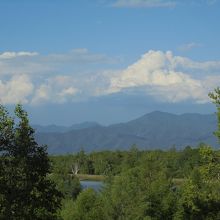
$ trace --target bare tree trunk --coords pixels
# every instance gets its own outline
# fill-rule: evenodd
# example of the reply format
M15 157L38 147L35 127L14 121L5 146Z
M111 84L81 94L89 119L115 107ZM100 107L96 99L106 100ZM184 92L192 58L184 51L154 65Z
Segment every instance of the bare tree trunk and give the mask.
M77 175L80 169L79 170L79 166L78 163L75 163L74 166L72 164L71 169L73 175Z

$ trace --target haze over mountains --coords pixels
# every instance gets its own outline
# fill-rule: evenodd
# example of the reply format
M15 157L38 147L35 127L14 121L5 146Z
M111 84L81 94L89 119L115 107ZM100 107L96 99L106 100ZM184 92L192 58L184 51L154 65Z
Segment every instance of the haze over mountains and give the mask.
M36 130L36 138L38 143L48 145L48 151L52 154L60 154L76 152L83 148L86 151L111 150L118 149L122 150L129 149L135 143L140 149L167 149L176 146L176 148L181 148L188 145L195 146L202 142L209 144L215 147L218 146L217 140L213 133L217 127L217 120L216 115L212 114L211 115L193 114L187 114L177 115L163 112L155 111L134 120L124 123L115 124L108 126L103 126L93 122L86 122L81 124L77 124L70 127L66 127L53 125L47 126L39 126L35 125L33 126Z
M87 128L98 126L99 126L99 124L95 122L82 122L84 123L75 124L69 127L64 126L52 125L45 126L39 125L35 125L31 126L37 131L35 132L42 132L51 133L56 132L61 133L70 131L75 130Z

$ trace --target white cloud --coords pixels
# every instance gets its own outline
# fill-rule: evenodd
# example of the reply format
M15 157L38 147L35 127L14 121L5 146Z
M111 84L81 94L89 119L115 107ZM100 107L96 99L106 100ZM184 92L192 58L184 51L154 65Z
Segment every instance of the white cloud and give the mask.
M52 92L51 87L48 85L45 84L41 85L37 88L33 97L31 101L32 104L40 104L46 102L50 102L51 95L50 95Z
M112 58L109 58L105 55L94 54L85 49L75 49L68 53L64 54L54 54L33 56L28 58L23 56L13 59L0 59L0 98L3 103L10 104L20 102L32 104L53 103L60 103L85 100L95 96L102 96L122 92L131 92L146 94L146 96L153 96L155 99L170 102L179 102L189 100L199 103L203 103L209 101L207 94L220 84L220 61L210 61L202 62L194 61L186 57L179 56L175 56L169 51L165 52L152 50L147 52L137 61L124 69L112 68L108 68L113 65Z
M17 74L19 75L24 73L27 74L35 74L33 75L39 74L43 75L56 72L63 72L64 69L67 69L68 71L72 71L72 69L81 69L85 67L93 66L97 65L101 66L103 64L112 64L116 63L120 61L120 59L116 58L109 57L104 54L100 54L92 53L84 48L78 48L65 53L57 53L45 55L38 54L37 52L5 52L0 55L0 76L7 75L13 75Z
M78 91L79 90L73 87L69 87L64 89L58 94L62 97L69 96L71 96L75 95Z
M149 95L153 95L157 99L172 102L178 102L186 100L193 100L199 103L207 102L208 98L207 93L217 84L212 81L213 77L216 79L216 76L209 75L209 78L201 76L200 78L195 78L186 71L191 72L196 69L202 72L214 68L218 69L220 74L220 62L205 62L203 63L195 62L189 59L182 57L175 56L169 51L165 53L161 51L150 51L143 55L140 60L130 66L126 69L122 71L115 77L111 78L111 85L109 88L109 93L119 92L125 89L131 88L134 89L140 87L144 88L145 92ZM184 69L186 72L182 72L178 69ZM209 79L209 84L205 83ZM220 79L218 78L218 83L220 83Z
M75 81L74 77L64 76L54 76L56 77L49 78L44 81L41 85L37 87L36 91L31 101L31 103L35 105L40 104L47 102L58 103L63 103L69 101L71 101L79 91L79 89L78 89L73 86Z
M54 102L61 103L70 101L80 92L81 88L88 90L92 93L95 82L97 82L97 75L88 75L93 71L103 68L103 65L110 65L118 62L118 58L113 58L109 57L104 54L98 54L89 52L86 48L77 48L79 49L74 49L66 53L57 53L45 55L42 55L35 52L4 52L0 54L0 70L1 94L0 92L2 102L8 104L20 101L27 103L38 104L48 102ZM23 84L28 80L21 81L17 80L17 83L13 89L9 86L14 83L14 79L21 79L24 75L28 78L31 84L34 85L34 90L32 96L28 96L32 93L30 91L25 94L17 96L11 93L17 90L21 91L23 87L24 91L27 87ZM84 92L83 95L88 97L88 92Z
M176 1L160 0L118 0L111 6L116 7L131 7L129 8L144 7L148 8L157 7L174 7L176 5Z
M14 52L6 51L8 52L4 52L0 54L0 59L11 59L19 57L29 57L36 56L39 54L36 52L27 52L23 51L19 52Z
M201 47L203 45L193 42L185 44L184 44L180 46L179 46L178 50L185 52L185 51L189 51L195 48Z
M0 80L0 102L4 104L12 104L20 102L25 103L29 102L28 101L29 96L32 94L34 87L28 76L24 75L19 75L21 76L13 76L10 80L6 81L4 81Z

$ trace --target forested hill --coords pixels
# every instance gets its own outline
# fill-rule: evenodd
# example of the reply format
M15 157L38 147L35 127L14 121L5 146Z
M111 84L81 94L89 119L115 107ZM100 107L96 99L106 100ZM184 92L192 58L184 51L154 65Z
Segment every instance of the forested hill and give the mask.
M145 115L141 117L126 123L115 124L108 126L103 126L92 123L93 126L71 127L74 129L61 130L57 129L55 133L50 130L43 132L37 132L36 135L37 142L41 144L47 144L48 146L49 153L55 153L55 154L76 152L83 148L86 151L100 150L127 149L134 144L138 145L139 148L146 149L167 149L175 145L178 149L188 145L195 146L202 142L209 144L216 147L218 145L217 140L212 133L217 129L217 120L216 115L186 114L178 115L156 111Z

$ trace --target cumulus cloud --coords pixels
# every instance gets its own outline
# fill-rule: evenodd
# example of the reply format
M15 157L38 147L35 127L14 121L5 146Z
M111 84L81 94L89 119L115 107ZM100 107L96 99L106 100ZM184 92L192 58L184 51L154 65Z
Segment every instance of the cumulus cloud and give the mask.
M176 1L162 0L118 0L111 6L116 7L128 7L132 8L139 7L144 7L148 8L157 7L174 7L176 5Z
M93 86L91 84L95 83L98 74L94 75L84 74L89 73L91 68L94 71L104 67L102 65L110 65L118 62L118 58L109 57L104 54L100 54L92 53L85 48L78 48L65 53L58 53L43 55L39 54L36 52L12 52L14 51L0 53L0 74L1 90L0 97L3 103L8 104L19 102L37 104L48 102L54 102L61 103L71 101L79 92L81 88L87 87L91 92Z
M45 84L41 85L36 89L35 94L31 102L33 103L31 104L39 104L47 101L51 101L49 100L51 97L50 93L51 94L52 92L51 87L49 85Z
M63 103L69 101L71 101L74 96L80 91L72 85L76 84L75 83L74 77L66 76L56 76L54 77L46 79L42 84L41 84L37 87L34 95L31 101L31 103L35 105L47 102L58 103Z
M0 59L0 100L5 104L11 104L19 102L28 103L33 105L37 105L45 103L61 103L86 100L92 97L103 96L115 93L122 93L131 92L145 94L161 101L172 102L178 102L190 100L199 103L204 103L209 101L207 94L220 84L220 61L210 61L202 62L194 61L186 57L176 56L170 51L165 52L161 51L148 51L135 62L124 69L113 68L114 64L113 59L106 56L107 55L94 54L85 49L76 49L64 54L54 54L31 56L22 56L9 59Z
M25 103L27 103L29 98L33 91L34 87L34 86L29 77L25 75L21 75L19 76L13 76L13 77L6 81L0 80L0 102L4 104L12 104L20 102Z
M140 60L135 63L131 65L126 69L122 71L115 77L111 78L111 85L109 89L109 93L114 92L119 92L125 89L131 88L134 89L140 87L144 90L146 94L151 95L158 99L171 102L178 102L191 99L199 103L203 103L208 101L207 93L215 86L212 80L213 78L217 79L215 75L214 76L210 75L209 78L201 76L196 78L189 74L188 72L192 72L196 70L202 71L206 71L215 68L220 72L220 62L209 62L199 63L183 57L173 56L172 52L169 51L165 53L161 51L150 51L143 55ZM211 83L206 84L207 79ZM180 71L183 68L185 72ZM217 83L220 83L219 79Z

